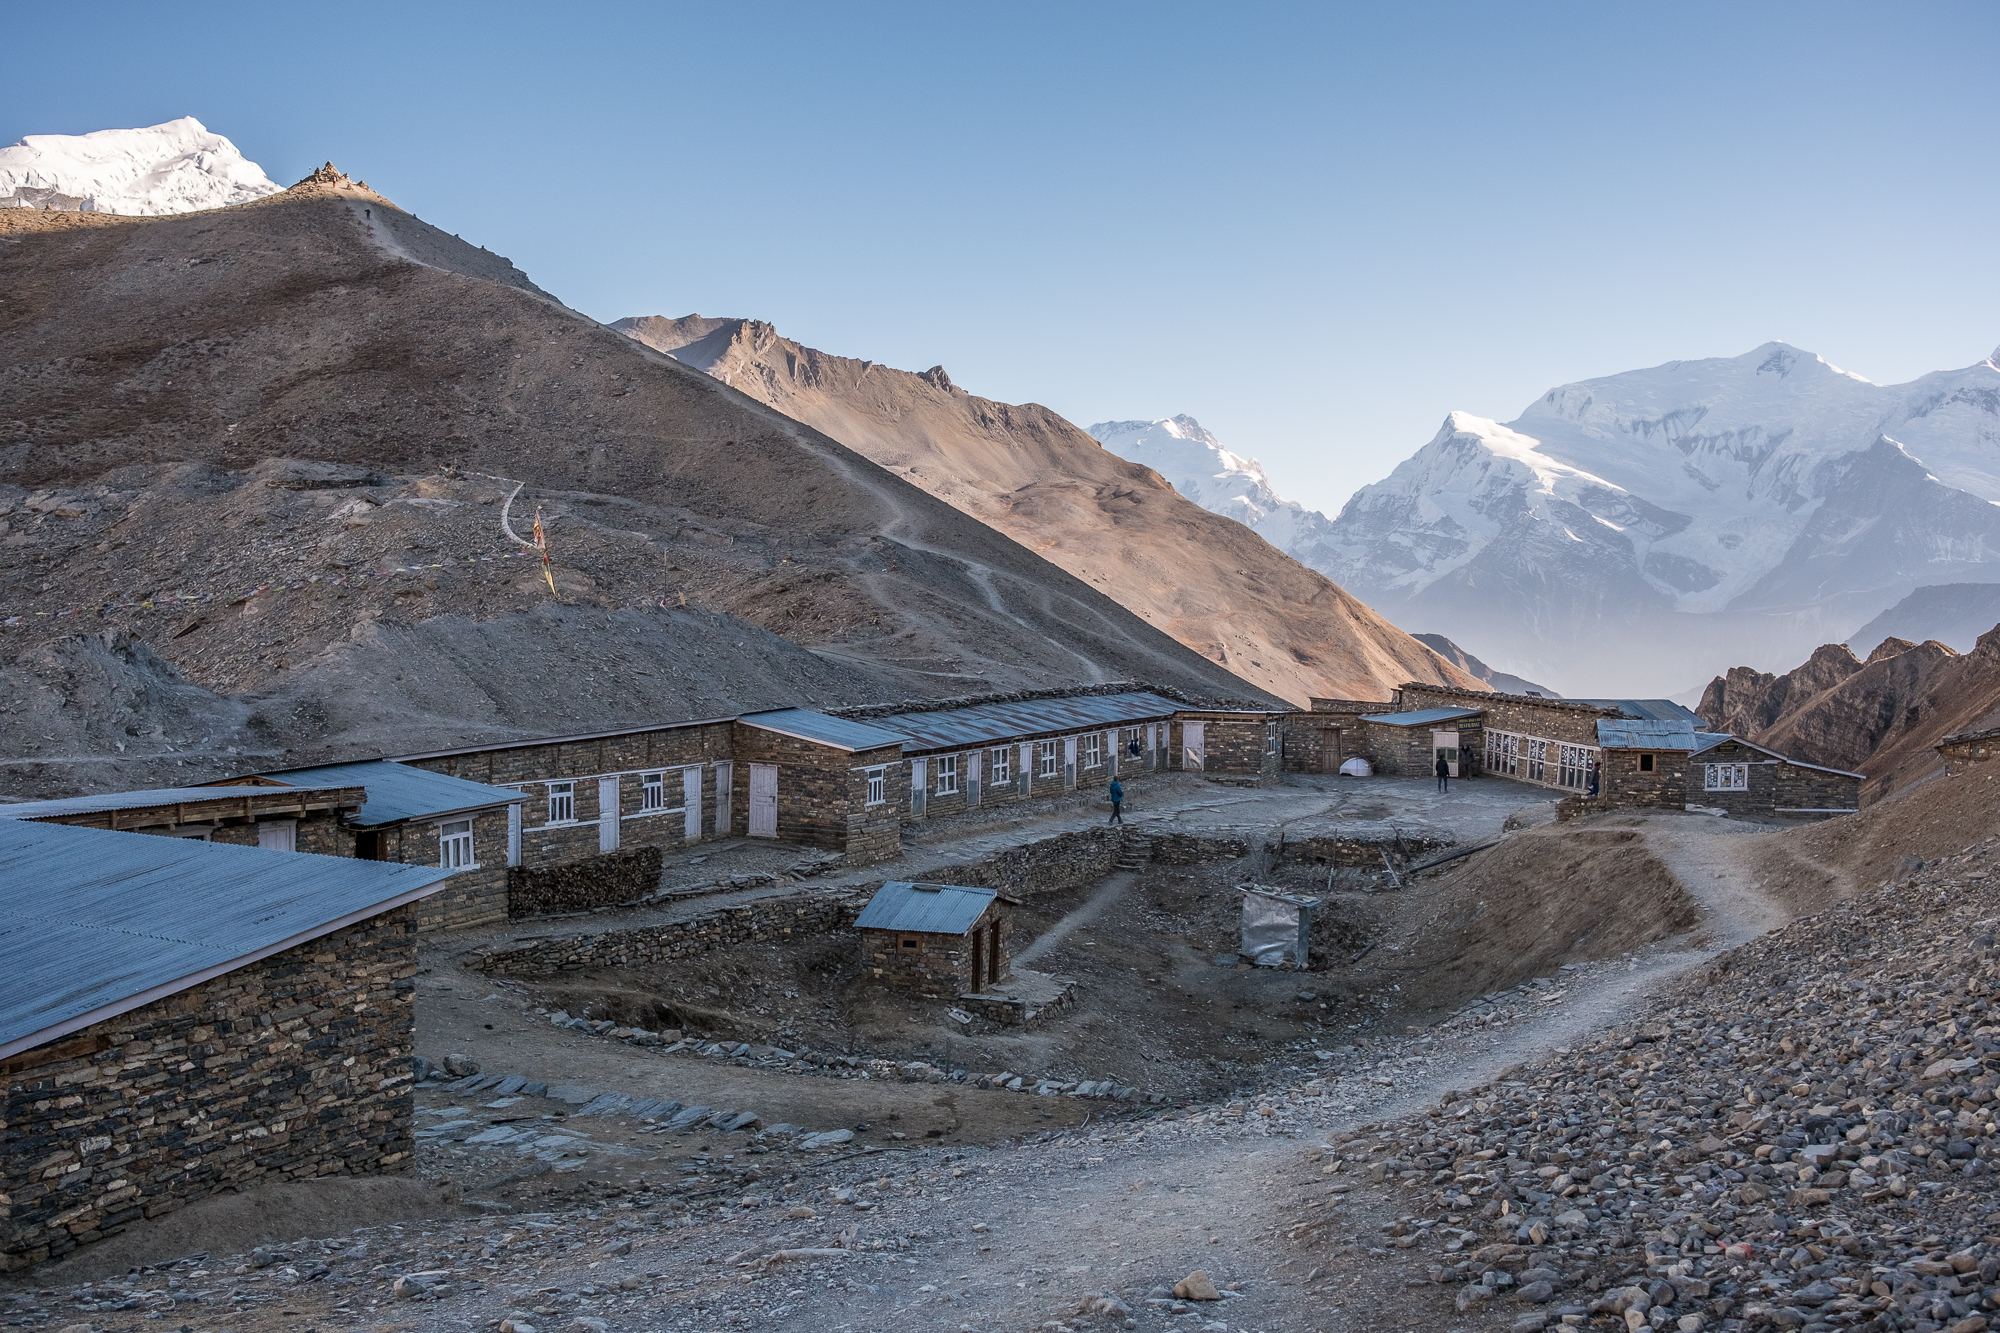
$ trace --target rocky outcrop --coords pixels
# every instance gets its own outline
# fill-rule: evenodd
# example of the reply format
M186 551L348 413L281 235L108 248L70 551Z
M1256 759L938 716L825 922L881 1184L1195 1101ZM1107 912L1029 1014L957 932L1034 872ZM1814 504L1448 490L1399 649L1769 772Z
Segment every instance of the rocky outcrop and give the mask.
M1973 652L1964 655L1935 640L1919 644L1893 638L1884 640L1863 663L1843 644L1822 645L1802 666L1780 676L1738 667L1710 682L1697 711L1711 725L1799 759L1868 774L1862 798L1870 802L1943 770L1934 747L1947 735L1987 725L2000 716L2000 626L1980 637Z

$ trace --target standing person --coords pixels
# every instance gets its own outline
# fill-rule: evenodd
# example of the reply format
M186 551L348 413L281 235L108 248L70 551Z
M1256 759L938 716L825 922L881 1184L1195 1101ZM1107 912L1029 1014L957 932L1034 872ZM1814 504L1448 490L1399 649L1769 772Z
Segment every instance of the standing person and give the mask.
M1599 770L1596 762L1592 761L1588 767L1588 779L1587 796L1594 798L1599 794Z
M1112 809L1108 823L1114 823L1123 824L1122 813L1123 788L1121 783L1114 777L1109 786L1108 793L1111 801Z
M1446 758L1441 753L1436 761L1434 769L1438 784L1438 792L1443 793L1448 790L1448 781L1450 774L1450 765Z

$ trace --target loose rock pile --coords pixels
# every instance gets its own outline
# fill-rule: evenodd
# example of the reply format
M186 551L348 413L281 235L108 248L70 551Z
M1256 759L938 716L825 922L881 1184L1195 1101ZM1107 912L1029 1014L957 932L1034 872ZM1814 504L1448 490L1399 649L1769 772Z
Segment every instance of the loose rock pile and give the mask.
M1330 1194L1291 1230L1302 1243L1336 1243L1347 1194L1361 1184L1395 1202L1385 1238L1349 1235L1379 1252L1423 1251L1431 1281L1456 1284L1459 1311L1499 1310L1522 1332L1554 1324L1608 1328L1945 1330L1978 1333L2000 1307L2000 1215L1993 1163L2000 1155L2000 946L2000 888L1990 876L1994 845L1984 844L1725 955L1655 1002L1648 1017L1549 1063L1448 1098L1419 1120L1372 1130L1333 1146L1320 1165Z
M908 1061L805 1049L799 1051L735 1041L712 1042L684 1036L679 1030L656 1031L575 1017L560 1010L545 1014L552 1025L637 1046L661 1048L663 1054L720 1059L742 1066L861 1079L966 1083L985 1089L1025 1092L1037 1095L1070 1095L1158 1103L1167 1101L1165 1093L1151 1093L1111 1080L1064 1080L1006 1071L982 1076L963 1069L949 1069L921 1061ZM461 1091L485 1090L482 1085L469 1082Z

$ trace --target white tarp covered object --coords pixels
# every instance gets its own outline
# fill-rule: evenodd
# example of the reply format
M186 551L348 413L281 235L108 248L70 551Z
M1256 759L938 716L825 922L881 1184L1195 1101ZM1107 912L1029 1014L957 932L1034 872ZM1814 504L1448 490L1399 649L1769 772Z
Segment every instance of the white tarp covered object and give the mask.
M1357 756L1344 761L1339 770L1340 774L1346 776L1365 777L1372 776L1372 768L1366 759Z
M1253 885L1237 885L1243 895L1240 955L1263 967L1291 966L1302 969L1308 965L1311 912L1319 906L1322 900Z

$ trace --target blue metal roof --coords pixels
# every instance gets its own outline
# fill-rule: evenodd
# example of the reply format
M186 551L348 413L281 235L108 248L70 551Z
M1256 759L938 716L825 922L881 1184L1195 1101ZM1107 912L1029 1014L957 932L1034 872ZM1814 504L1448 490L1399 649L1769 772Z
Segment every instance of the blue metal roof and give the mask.
M877 892L855 922L855 927L923 933L965 935L998 895L995 890L962 886L906 882L888 882Z
M1596 721L1597 740L1602 747L1620 749L1651 749L1692 751L1699 748L1694 727L1690 724L1676 720L1665 721L1628 718L1601 718Z
M358 860L17 820L0 824L0 1057L25 1050L437 890L452 872L440 868Z
M904 752L921 752L971 747L1009 739L1114 726L1171 718L1182 706L1148 692L1042 699L984 704L944 710L907 712L877 720L907 736Z
M1566 702L1616 709L1626 718L1652 721L1681 723L1690 728L1706 725L1698 715L1670 699L1595 699L1573 698Z
M1402 727L1416 726L1480 716L1484 710L1456 708L1433 708L1404 712L1363 716L1362 721Z
M900 733L857 721L835 717L805 709L792 708L744 715L737 720L742 723L849 752L901 746L906 738Z
M14 803L0 803L0 819L42 819L73 815L173 806L232 799L232 793L210 786L101 793L83 796ZM327 796L361 784L335 783L299 789L288 785L284 790L288 796ZM258 795L270 795L273 788L253 789Z
M521 793L387 760L374 760L276 771L256 775L289 785L312 786L337 785L366 787L367 800L352 822L367 828L413 819L433 818L525 800Z

